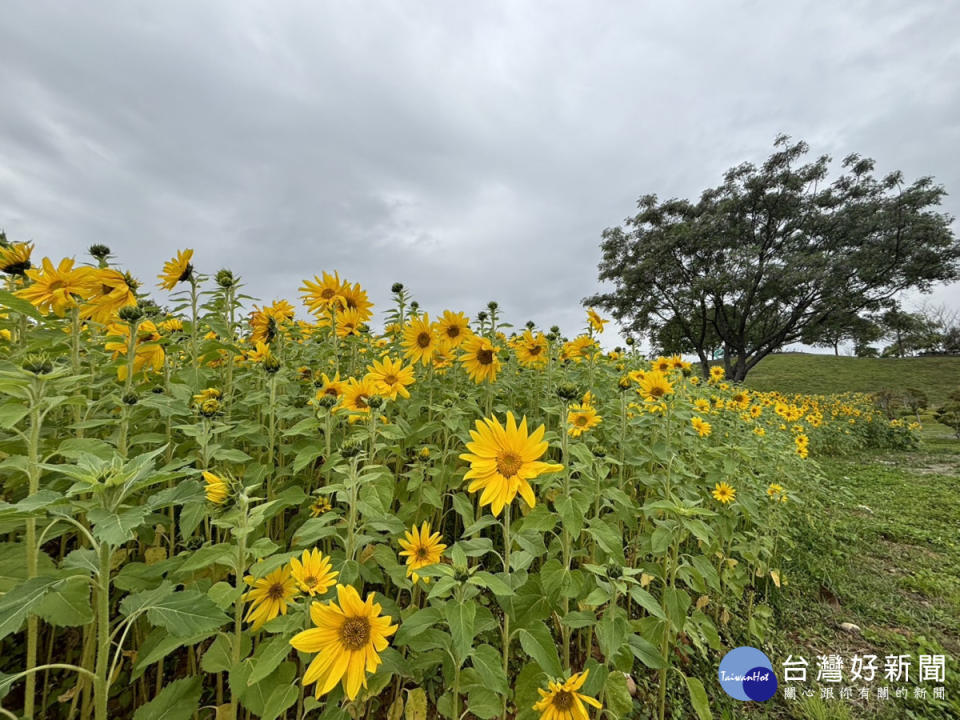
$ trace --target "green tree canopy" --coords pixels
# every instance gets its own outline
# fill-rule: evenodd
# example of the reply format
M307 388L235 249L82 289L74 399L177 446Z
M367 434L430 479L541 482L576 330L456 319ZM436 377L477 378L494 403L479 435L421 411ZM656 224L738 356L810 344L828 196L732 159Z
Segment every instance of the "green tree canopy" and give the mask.
M728 376L738 382L765 356L840 316L876 311L905 289L929 290L934 283L960 278L960 245L949 227L953 219L938 210L946 191L927 176L906 185L900 171L876 178L873 161L852 153L843 160L841 175L830 183L828 155L807 162L808 144L778 136L773 153L760 167L747 162L728 170L721 185L705 190L697 202L674 198L662 202L653 194L638 199L639 212L621 227L608 228L603 234L599 279L613 283L613 289L584 300L607 310L630 332L643 334L665 351L695 351L706 370L710 348L722 345Z

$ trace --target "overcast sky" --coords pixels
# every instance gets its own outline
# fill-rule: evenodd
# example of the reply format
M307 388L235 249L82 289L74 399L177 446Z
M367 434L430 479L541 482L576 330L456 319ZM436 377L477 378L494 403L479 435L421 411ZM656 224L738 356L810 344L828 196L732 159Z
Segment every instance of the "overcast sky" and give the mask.
M560 325L571 335L584 323L580 299L596 290L600 232L632 214L640 194L695 197L735 163L766 158L779 131L810 142L813 154L858 152L877 159L879 172L901 168L909 179L931 174L951 192L944 210L960 216L960 2L510 2L72 2L5 2L0 27L0 223L12 241L35 240L38 255L85 257L87 246L103 242L140 279L154 286L161 265L177 248L194 247L196 268L210 274L225 266L240 274L255 297L296 299L302 278L331 269L366 287L382 311L393 282L402 281L426 309L475 312L496 298L510 321ZM960 286L939 289L930 300L960 308Z

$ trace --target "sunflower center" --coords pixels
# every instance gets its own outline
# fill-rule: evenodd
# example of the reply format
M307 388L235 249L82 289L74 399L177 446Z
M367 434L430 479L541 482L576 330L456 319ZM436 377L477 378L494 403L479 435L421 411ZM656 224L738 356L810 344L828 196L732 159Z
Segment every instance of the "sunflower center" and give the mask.
M383 377L383 382L388 385L393 385L398 383L398 379L396 375L388 374Z
M512 477L517 474L522 465L522 459L516 455L510 453L506 453L497 457L497 467L498 471L503 477L508 478Z
M538 345L534 345L528 349L529 354L533 356L538 356L542 351L542 347Z
M424 545L416 549L416 556L418 560L423 560L427 559L429 554L428 549Z
M362 394L356 397L356 406L360 408L368 408L368 396Z
M187 263L181 273L177 281L180 282L188 280L191 276L193 268L191 263Z
M322 299L327 300L331 299L335 294L335 290L330 288L326 288L321 291L320 296Z
M553 704L558 710L565 711L572 707L573 703L573 694L565 690L559 690L554 696L552 705Z
M272 600L282 600L285 595L285 588L283 583L272 583L267 590L267 597Z
M365 617L355 617L346 619L339 629L339 636L342 643L348 650L357 651L365 647L369 641L370 637L370 621Z
M489 349L482 349L477 352L477 360L480 364L484 365L488 365L492 364L494 355L493 351Z
M313 576L305 576L302 581L304 585L310 588L315 587L318 583L318 579Z
M446 333L449 338L455 338L459 337L460 333L460 328L456 326L451 326L447 328Z
M329 387L324 390L324 394L327 395L331 395L336 397L340 394L338 390L334 387Z
M584 415L578 415L575 420L575 424L579 426L584 426L588 423L588 418Z
M425 332L421 332L417 337L417 342L418 346L422 348L426 348L430 346L431 342L431 337L429 333Z

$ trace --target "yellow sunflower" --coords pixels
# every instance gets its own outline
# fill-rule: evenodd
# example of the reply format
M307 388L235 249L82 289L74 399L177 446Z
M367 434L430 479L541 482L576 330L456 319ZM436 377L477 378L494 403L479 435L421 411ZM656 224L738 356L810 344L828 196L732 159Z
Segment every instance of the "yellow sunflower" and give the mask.
M332 276L324 271L321 277L315 275L313 281L305 280L303 286L299 288L304 303L311 312L319 316L324 316L332 310L340 310L346 307L346 300L343 295L343 284L336 270Z
M360 380L353 378L349 378L344 388L341 400L341 407L355 414L370 414L370 408L368 402L371 397L379 394L377 386L372 379L368 376Z
M497 354L501 348L492 344L491 340L481 336L473 336L462 345L463 352L458 359L466 370L471 379L478 384L482 382L494 382L501 367L501 362Z
M251 630L256 632L267 622L281 614L285 615L293 597L297 595L296 583L289 566L285 565L261 578L255 578L251 576L245 576L244 581L253 588L244 594L241 599L251 601L251 605L244 619L252 624Z
M431 534L431 525L425 521L419 530L415 525L405 533L405 537L398 541L403 550L398 555L406 556L407 576L412 578L414 584L422 578L414 570L439 563L443 552L448 546L440 542L441 536L439 532ZM423 578L424 582L429 582L429 578Z
M673 386L665 374L656 370L645 373L643 378L640 382L640 386L638 392L649 402L658 402L664 399L668 395L673 394Z
M206 483L205 492L207 500L215 504L219 505L224 503L228 497L229 491L228 485L218 476L208 471L203 471L202 475Z
M24 275L31 267L31 256L34 245L31 243L13 243L8 245L0 245L0 272L10 275Z
M447 311L444 311L436 323L436 331L440 338L441 342L450 348L457 348L472 334L467 316L460 312Z
M697 411L704 414L709 414L711 411L711 403L707 400L703 398L697 398L694 402L694 406Z
M481 491L480 506L490 505L495 517L519 494L530 507L535 507L536 498L528 481L542 474L563 470L563 465L537 461L548 449L548 443L542 440L546 429L543 424L531 434L527 431L527 421L524 416L518 427L512 412L508 412L505 428L496 417L476 420L476 429L469 431L473 440L465 445L469 452L459 456L471 465L463 479L472 481L468 487L470 493Z
M581 335L571 341L564 343L561 352L561 359L566 360L573 360L579 363L595 345L595 341L588 335Z
M152 321L142 321L137 328L137 334L134 346L134 357L133 370L134 374L151 369L155 372L159 372L164 366L165 354L162 346L159 342L160 336L158 329ZM104 344L105 350L112 351L114 359L127 354L131 326L126 323L112 323L106 329L107 337L113 337L119 339L109 340ZM128 369L126 364L121 364L117 369L118 380L126 380Z
M697 415L690 419L693 427L697 432L700 437L706 437L710 435L712 431L712 427L710 423L705 421Z
M290 560L290 566L293 577L302 592L311 596L325 594L329 588L333 586L339 573L332 570L332 565L329 557L324 557L318 548L311 550L304 550L300 559L295 557Z
M712 491L713 497L722 504L727 504L731 502L735 499L736 492L734 488L725 482L718 482Z
M87 303L81 309L80 315L82 319L89 319L101 324L107 324L118 311L124 307L137 305L136 289L140 284L129 275L112 268L90 270L93 291Z
M426 365L430 363L439 344L439 338L434 327L430 321L428 312L412 319L403 330L403 339L402 343L405 351L404 355L414 364L419 363Z
M332 601L325 605L314 601L310 609L311 619L316 627L301 632L290 639L290 644L301 653L319 653L310 663L301 679L305 687L316 682L315 693L317 698L329 692L341 681L348 699L355 699L361 687L366 687L367 673L374 673L381 662L379 654L389 646L387 638L397 630L397 625L391 625L391 616L381 616L381 605L374 602L374 593L369 593L365 604L352 586L337 585L339 605Z
M593 698L578 692L588 677L589 670L585 670L581 673L575 674L563 682L550 681L547 691L537 688L542 699L533 705L533 709L541 713L540 720L588 720L588 712L584 705L584 702L597 709L602 709L602 704Z
M715 365L710 368L710 375L709 380L713 383L717 383L724 379L725 375L725 371L723 367Z
M364 323L364 319L360 311L356 308L347 308L337 314L335 330L338 338L344 338L350 336L359 336Z
M373 304L369 299L367 294L358 282L352 285L344 281L341 290L341 295L345 302L347 310L355 310L360 323L364 323L372 317L372 312Z
M587 310L588 321L591 329L598 333L603 333L605 324L610 321L609 320L601 318L599 314L592 308Z
M332 504L327 496L320 496L311 504L310 513L312 517L317 517L331 510L332 508Z
M568 434L574 437L579 437L585 432L595 427L602 422L602 419L592 405L585 403L581 405L574 405L570 407L567 418L568 430Z
M339 399L342 395L347 384L340 380L339 371L332 380L325 373L321 373L321 386L317 391L316 397L318 399L324 395L329 395Z
M248 350L245 354L248 360L255 363L261 363L273 357L269 345L259 341L256 341L254 350Z
M782 485L775 483L771 483L767 489L767 494L770 499L776 502L786 503L788 499L787 494Z
M415 382L413 368L409 366L403 367L401 359L394 360L389 357L385 357L380 361L373 361L372 365L367 367L368 373L367 377L373 381L377 390L377 394L395 401L398 394L405 398L409 398L410 394L406 387Z
M192 276L193 268L191 261L193 253L193 249L187 249L182 251L178 251L176 256L164 264L162 273L157 277L162 281L158 286L168 291L173 289L180 282L189 280Z
M548 362L549 356L549 348L547 339L543 333L537 333L535 336L529 328L522 335L513 345L518 360L521 365L532 367L542 367Z
M27 287L17 291L16 295L28 301L44 313L52 311L61 318L68 310L78 305L78 299L87 299L95 292L95 285L92 268L84 267L74 268L74 259L64 257L56 268L49 258L43 258L41 269L29 269L25 271L32 284Z

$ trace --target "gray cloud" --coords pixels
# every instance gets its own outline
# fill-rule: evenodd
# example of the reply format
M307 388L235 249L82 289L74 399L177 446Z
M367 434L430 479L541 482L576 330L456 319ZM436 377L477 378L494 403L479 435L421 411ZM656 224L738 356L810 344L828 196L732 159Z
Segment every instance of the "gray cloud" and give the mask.
M251 295L294 298L303 278L333 268L367 287L382 309L392 281L403 281L426 308L476 310L496 298L514 323L559 324L571 334L584 324L579 299L597 289L598 242L602 228L622 222L640 194L695 196L736 162L764 159L778 131L809 140L814 151L840 157L855 151L876 158L879 170L902 169L909 179L928 174L959 194L960 95L955 80L960 70L960 6L944 3L650 3L235 3L115 3L93 6L43 2L7 4L0 36L0 223L14 240L34 239L42 255L82 255L94 241L109 244L124 265L151 285L163 261L178 247L195 247L197 268L210 273L226 265L242 275ZM960 307L960 285L936 290L931 301ZM951 195L946 209L956 216L960 202Z

